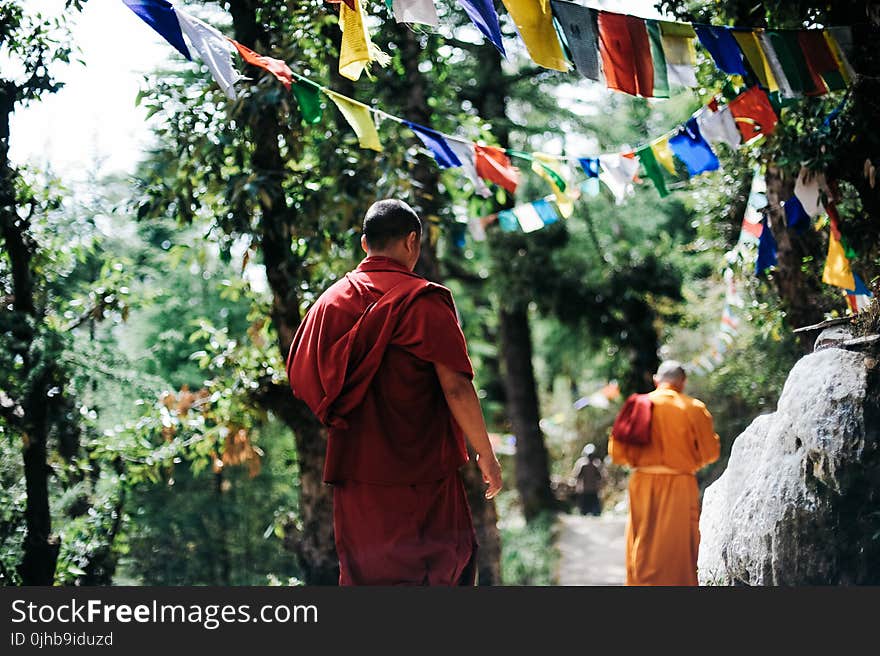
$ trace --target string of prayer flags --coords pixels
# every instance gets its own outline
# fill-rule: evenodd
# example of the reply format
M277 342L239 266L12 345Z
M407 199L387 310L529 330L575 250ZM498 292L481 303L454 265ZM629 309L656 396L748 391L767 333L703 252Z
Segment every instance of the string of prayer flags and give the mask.
M173 7L167 0L122 0L126 5L138 16L164 38L188 60L193 60L184 41L180 23Z
M492 0L457 0L474 24L487 39L498 49L502 56L507 56L503 45L498 16Z
M742 135L728 105L719 106L715 99L696 116L698 126L703 137L711 143L725 143L732 149L736 150L742 142Z
M519 205L509 210L504 210L498 213L499 226L502 230L510 232L517 231L528 233L541 229L560 220L560 213L555 205L548 197L531 202Z
M756 275L760 276L768 269L777 264L777 244L770 228L768 219L764 218L761 223L762 228L759 240L758 253L755 268Z
M229 39L247 63L265 70L271 73L289 90L291 89L293 77L293 72L284 61L261 55L234 40Z
M564 0L551 0L552 10L562 32L576 70L583 77L596 81L600 79L598 51L598 12L593 9Z
M567 71L569 67L564 55L553 25L553 18L549 0L502 0L522 39L525 44L530 56L535 63L545 68L562 71Z
M339 68L340 75L354 81L358 80L365 69L374 61L385 67L390 61L390 57L379 49L372 41L366 26L360 0L354 0L353 7L346 3L340 5L339 25L342 32L342 39L340 47Z
M513 166L509 158L503 149L490 146L475 145L476 169L479 176L485 180L496 183L510 193L514 193L519 183L519 170Z
M379 152L383 150L376 127L368 107L362 103L356 101L331 90L324 91L336 105L357 136L361 147Z
M393 0L391 4L393 12L396 22L411 24L415 23L428 25L435 28L439 25L439 20L434 2L434 0Z
M293 93L298 103L302 117L305 123L310 124L315 124L321 121L323 113L319 89L316 87L303 82L295 82L292 87Z
M407 121L402 122L413 131L422 142L432 153L438 165L443 169L457 167L461 167L462 163L454 151L453 151L443 135L429 128Z
M636 150L636 154L644 169L646 176L652 181L660 196L665 198L669 193L664 178L663 171L655 156L652 148L649 144Z
M722 26L695 25L694 29L701 44L710 54L720 70L729 75L739 75L745 77L747 73L743 60L742 52L730 28Z
M701 134L696 118L692 117L679 130L674 136L669 139L669 145L674 155L685 164L689 175L693 176L720 168L720 163L717 157Z
M654 67L648 34L644 20L636 17L601 11L598 16L599 44L605 78L608 87L636 96L651 97L654 92Z
M491 192L483 180L478 174L476 166L476 156L474 144L468 141L462 141L452 138L445 139L447 145L459 160L466 176L470 179L477 194L484 198L491 196Z
M743 142L747 144L762 135L769 135L774 131L778 118L765 92L756 86L750 88L729 102L728 106L743 136Z
M209 70L213 78L230 100L237 100L237 95L234 85L242 77L234 66L232 53L234 49L228 39L215 28L178 8L174 10L181 29L186 35L192 47L199 55Z

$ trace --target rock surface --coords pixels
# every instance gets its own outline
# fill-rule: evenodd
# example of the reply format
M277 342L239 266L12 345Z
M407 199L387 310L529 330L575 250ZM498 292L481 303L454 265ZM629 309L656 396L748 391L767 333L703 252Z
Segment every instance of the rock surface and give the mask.
M803 585L880 583L880 374L872 356L828 347L802 358L790 372L775 413L758 417L735 441L726 471L704 494L700 525L699 581L705 585Z

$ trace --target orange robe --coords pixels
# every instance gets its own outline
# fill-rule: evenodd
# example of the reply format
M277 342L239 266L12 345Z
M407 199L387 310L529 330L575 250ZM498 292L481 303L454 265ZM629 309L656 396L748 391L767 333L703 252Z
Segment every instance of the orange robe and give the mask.
M662 384L650 396L653 403L651 442L646 445L624 444L609 438L609 453L614 463L629 465L635 469L629 481L630 512L626 533L626 553L627 585L661 585L672 586L697 585L697 561L699 542L699 499L695 472L705 465L717 460L720 454L720 441L714 430L712 417L702 402Z

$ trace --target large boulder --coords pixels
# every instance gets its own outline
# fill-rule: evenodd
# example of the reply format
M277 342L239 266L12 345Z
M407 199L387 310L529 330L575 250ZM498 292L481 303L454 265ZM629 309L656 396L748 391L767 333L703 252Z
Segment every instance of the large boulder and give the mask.
M700 524L699 579L703 585L803 585L880 583L880 388L880 376L873 356L831 347L803 357L790 372L775 413L758 417L734 442L726 472L705 491Z

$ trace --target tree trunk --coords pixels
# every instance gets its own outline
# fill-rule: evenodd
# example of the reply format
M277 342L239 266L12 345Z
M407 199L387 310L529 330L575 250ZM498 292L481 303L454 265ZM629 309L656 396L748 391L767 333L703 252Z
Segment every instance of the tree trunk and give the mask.
M266 273L273 295L271 317L278 336L278 349L285 360L300 320L298 287L301 277L301 264L291 254L291 227L295 222L292 210L288 207L281 181L286 173L277 138L284 132L275 114L267 109L251 118L250 127L254 148L252 160L254 172L263 181L265 194L261 194L261 217L259 236ZM284 398L270 407L294 432L300 473L299 514L304 527L292 545L307 584L326 585L338 583L338 563L333 532L332 498L331 489L322 482L326 440L324 429L301 402L286 389ZM238 0L229 3L236 39L246 46L260 50L260 44L270 43L268 35L257 19L257 6L250 0Z
M479 585L497 585L501 583L500 574L501 542L497 524L497 514L494 500L487 500L484 496L485 484L477 466L475 456L471 452L471 461L464 467L462 474L467 493L479 544L477 568ZM434 241L431 237L430 220L440 214L441 207L439 191L440 171L434 162L421 156L413 167L412 178L414 182L413 203L423 220L422 251L415 271L429 280L442 284L443 279ZM405 98L404 113L409 120L425 125L430 124L430 111L428 107L424 75L418 70L421 54L418 34L405 28L401 35L401 56L404 67Z
M516 438L516 483L527 522L534 519L543 511L556 509L556 501L550 486L548 455L539 423L539 408L532 362L532 350L530 328L527 307L512 309L502 309L499 314L499 324L505 392L509 419Z

